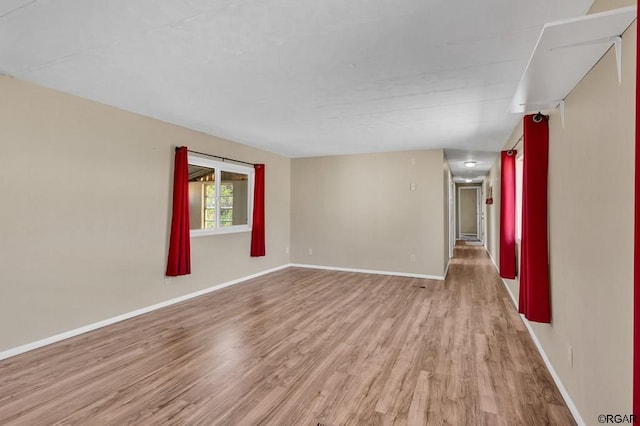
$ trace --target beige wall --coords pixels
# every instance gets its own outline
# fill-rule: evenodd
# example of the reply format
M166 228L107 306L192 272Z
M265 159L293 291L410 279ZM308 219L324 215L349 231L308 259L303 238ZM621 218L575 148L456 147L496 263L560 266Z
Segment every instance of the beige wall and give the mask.
M0 195L3 201L0 210L0 294L0 351L11 348L247 275L288 263L289 257L285 250L290 244L290 159L279 156L5 77L0 77L0 137L2 152L0 156ZM192 275L166 280L164 276L170 218L170 200L174 149L175 145L186 145L192 149L247 161L266 163L266 258L250 258L250 233L219 235L192 239Z
M597 415L601 413L630 413L632 400L633 262L633 202L634 156L636 23L623 35L623 70L622 84L618 86L614 52L612 48L566 99L565 129L561 127L560 112L552 110L550 120L549 202L550 274L553 323L549 325L533 323L533 329L560 378L587 424L597 424ZM490 240L489 249L497 261L499 254L497 248L499 221L499 161L488 175L494 186L494 204L490 210ZM573 347L573 367L568 363L568 346ZM518 281L509 281L509 286L517 297ZM593 10L602 10L606 2L596 2ZM512 139L520 136L522 130L517 128ZM510 147L513 142L509 141L504 147Z
M444 241L443 149L401 152L292 159L292 262L297 263L443 276L445 262ZM410 191L410 183L416 183L416 191ZM415 264L409 261L412 254L416 256ZM310 247L313 255L307 254Z
M589 11L589 14L601 12L608 10L636 5L638 1L634 0L595 0L592 6Z

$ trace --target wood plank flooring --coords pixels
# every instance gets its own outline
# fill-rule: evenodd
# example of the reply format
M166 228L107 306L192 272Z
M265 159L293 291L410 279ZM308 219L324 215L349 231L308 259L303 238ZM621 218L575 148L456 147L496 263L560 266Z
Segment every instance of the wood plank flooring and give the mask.
M375 275L290 268L0 362L0 425L126 425L319 425L570 425L575 424L482 246L457 245L446 282Z

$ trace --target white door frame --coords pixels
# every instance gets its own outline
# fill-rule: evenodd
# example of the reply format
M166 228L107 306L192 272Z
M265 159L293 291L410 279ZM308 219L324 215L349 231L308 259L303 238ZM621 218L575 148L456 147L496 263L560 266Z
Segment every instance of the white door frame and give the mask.
M482 207L482 195L480 186L470 186L466 187L458 186L458 190L457 197L459 201L462 190L472 190L476 191L476 222L477 222L476 235L477 239L482 241L483 237L481 228L482 224L481 214L482 215L481 209ZM462 238L461 225L461 210L462 209L458 208L458 218L457 222L458 238Z
M453 258L454 252L454 248L456 241L456 204L455 189L456 185L450 175L450 182L448 190L449 192L449 220L449 259Z
M479 238L480 241L484 242L485 238L485 212L484 207L485 209L484 198L484 190L483 186L478 186L478 199L477 197L478 204L478 220L479 228L478 226Z

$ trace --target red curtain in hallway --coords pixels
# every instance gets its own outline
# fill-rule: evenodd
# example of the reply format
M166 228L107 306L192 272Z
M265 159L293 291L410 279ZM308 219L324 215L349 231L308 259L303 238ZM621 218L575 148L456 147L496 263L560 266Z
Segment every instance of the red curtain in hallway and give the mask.
M187 147L176 147L175 156L173 194L173 209L166 276L173 276L186 275L191 273L190 257L190 235L189 212L188 164L188 156Z
M548 165L549 138L548 117L539 114L540 122L534 121L534 115L526 115L524 119L524 153L522 199L522 235L519 302L519 312L525 315L528 320L537 322L550 323L551 316L548 258L548 220L547 197Z
M636 416L640 416L640 262L637 260L640 253L640 238L638 231L640 228L640 171L638 166L640 159L640 97L640 71L636 65L636 130L635 153L635 201L634 224L634 312L633 377L633 412ZM640 37L637 33L637 50L636 63L640 50Z
M255 172L255 179L253 213L251 247L251 256L256 257L265 256L266 252L265 245L265 210L264 206L265 178L265 164L254 164Z
M500 276L503 278L514 279L516 276L516 243L515 239L516 221L516 157L517 151L513 150L509 151L502 151L501 156L501 183L500 228L500 264L499 262Z

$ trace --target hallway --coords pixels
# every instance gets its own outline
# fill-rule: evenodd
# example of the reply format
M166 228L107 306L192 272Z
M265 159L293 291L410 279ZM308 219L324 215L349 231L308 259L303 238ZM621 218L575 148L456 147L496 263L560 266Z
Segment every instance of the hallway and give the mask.
M551 424L556 425L575 424L561 396L521 320L513 303L484 248L473 243L457 241L455 256L451 261L447 282L450 287L450 305L454 310L452 316L458 330L453 334L467 336L467 343L463 344L461 357L466 360L475 356L473 367L467 366L477 378L477 390L479 394L478 409L483 412L497 414L498 424L525 424L529 425ZM490 419L492 414L484 414ZM468 323L469 329L463 329Z
M294 268L277 272L0 362L0 423L4 425L43 424L171 424L368 425L378 424L431 425L568 425L575 424L483 248L458 242L446 282L377 275Z

